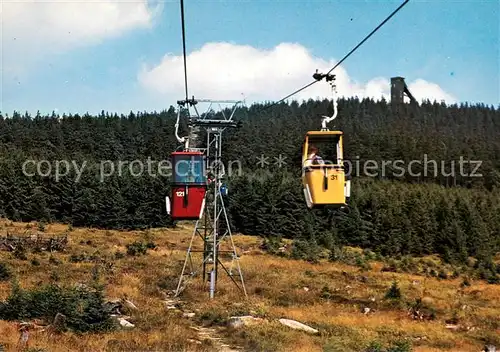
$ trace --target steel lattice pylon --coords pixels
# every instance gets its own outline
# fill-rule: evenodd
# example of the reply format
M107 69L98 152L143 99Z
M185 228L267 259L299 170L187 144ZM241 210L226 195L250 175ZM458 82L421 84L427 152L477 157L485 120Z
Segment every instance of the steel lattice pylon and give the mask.
M222 134L225 129L238 127L232 119L239 101L223 101L197 100L193 99L185 102L179 102L178 120L182 109L186 104L189 115L190 138L185 139L179 138L180 141L185 143L185 149L191 151L203 151L205 155L205 169L210 180L205 198L205 206L201 219L197 220L192 234L184 263L175 294L177 296L183 291L186 276L195 277L198 273L193 262L193 253L202 252L202 258L201 266L203 284L209 283L210 299L215 296L216 289L219 272L219 265L224 270L236 286L247 296L245 285L238 256L234 242L229 219L226 209L222 190L223 180L226 175L222 159ZM235 104L231 113L228 117L223 111L217 115L211 114L211 108L214 103L220 104L227 103ZM198 133L202 127L206 130L206 145L203 149L198 145L189 145L193 142L197 142ZM196 107L197 102L206 102L210 103L207 113L200 116ZM194 245L196 237L202 238L203 249L195 250ZM224 256L229 256L231 262L229 269L223 262ZM221 245L228 241L231 247L227 250L221 249ZM189 112L189 106L193 106L196 114L192 116ZM240 278L235 279L234 274Z

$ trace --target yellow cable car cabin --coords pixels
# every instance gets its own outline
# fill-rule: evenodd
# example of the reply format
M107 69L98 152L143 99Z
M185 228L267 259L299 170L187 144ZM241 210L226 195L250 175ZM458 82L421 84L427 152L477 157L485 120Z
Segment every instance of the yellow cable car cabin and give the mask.
M350 182L346 177L343 159L343 132L339 131L331 131L310 131L306 133L303 149L302 166L303 164L302 179L304 194L307 206L311 208L327 205L341 207L346 206L350 196Z

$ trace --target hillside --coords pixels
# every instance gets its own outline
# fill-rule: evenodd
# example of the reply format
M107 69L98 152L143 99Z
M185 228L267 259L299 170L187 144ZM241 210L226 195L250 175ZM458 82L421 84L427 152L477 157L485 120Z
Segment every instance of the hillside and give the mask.
M198 278L188 284L177 303L169 294L176 286L192 229L191 224L180 224L176 227L126 231L73 228L63 224L21 223L1 220L1 235L53 237L67 235L68 242L64 251L25 250L8 251L3 248L0 252L0 279L0 300L5 301L12 293L11 304L0 303L0 316L9 316L13 321L0 320L0 342L7 351L14 350L20 335L17 324L20 320L34 322L41 326L51 322L56 314L65 311L68 330L60 333L31 328L28 341L32 351L109 351L132 350L195 351L223 351L222 345L232 346L233 350L264 351L401 351L479 351L488 343L500 346L500 286L487 284L484 280L473 279L474 261L459 270L441 262L437 256L391 259L369 251L348 247L339 247L332 254L328 251L316 252L318 258L308 261L295 259L302 250L289 243L284 252L277 241L268 240L263 248L260 237L235 235L248 294L246 301L225 275L220 276L218 298L209 302ZM92 287L94 281L104 285L104 302L125 297L136 305L138 310L131 309L127 314L134 328L103 331L113 327L98 308L101 303L99 296L86 297L84 287ZM256 325L233 328L227 328L228 317L245 315L261 318ZM280 318L297 320L318 330L317 335L292 329L279 323ZM58 285L69 290L44 289L45 285ZM13 280L18 282L21 290L10 291ZM65 294L74 300L60 300ZM68 289L76 285L81 289L76 291ZM81 292L71 297L67 292ZM37 295L29 294L35 290L42 292ZM196 313L188 318L184 313ZM143 245L126 246L136 242ZM203 336L212 336L206 342Z
M308 212L305 206L300 185L300 153L305 131L319 129L321 116L332 112L331 102L310 100L301 104L255 105L238 109L234 115L242 127L226 133L224 158L227 166L239 165L227 180L229 187L228 205L233 227L242 233L311 241L331 249L332 243L359 246L385 254L441 255L446 261L463 263L468 256L479 257L487 267L500 248L500 206L498 192L500 185L500 111L497 107L481 105L449 105L427 102L413 108L408 106L396 115L387 102L353 98L339 100L339 115L332 126L345 132L345 158L352 164L353 196L347 213L328 211ZM169 154L179 146L174 136L175 108L171 107L166 111L134 113L122 116L103 111L99 116L71 115L32 116L15 113L7 118L0 114L0 215L15 221L63 222L77 226L113 229L142 229L174 225L165 212L164 198L170 191L170 177L159 172L158 164L169 159ZM401 175L392 167L380 171L381 163L399 161L408 166L414 161L412 170ZM377 162L379 168L375 176L367 176L363 166L366 161ZM262 155L269 157L270 165L263 169L255 161ZM271 163L281 154L287 163L278 169Z

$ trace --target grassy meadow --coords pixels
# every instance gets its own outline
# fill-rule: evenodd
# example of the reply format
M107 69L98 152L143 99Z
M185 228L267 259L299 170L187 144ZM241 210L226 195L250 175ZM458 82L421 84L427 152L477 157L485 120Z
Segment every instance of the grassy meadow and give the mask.
M478 280L465 280L463 275L448 275L444 278L383 270L386 264L376 259L367 260L361 265L352 265L323 258L315 262L291 259L285 253L281 256L268 253L262 248L262 238L235 235L234 239L241 257L240 262L248 294L246 299L224 273L220 273L216 298L209 301L207 288L198 276L189 280L178 301L173 302L172 291L176 288L192 232L192 224L182 224L174 229L156 229L144 231L116 231L76 228L60 224L17 223L6 220L0 220L0 236L36 234L43 236L69 235L66 250L61 252L27 251L22 255L4 249L0 250L0 261L9 272L0 282L0 301L5 301L11 294L15 279L23 290L32 290L50 284L72 286L96 281L104 285L105 298L111 300L125 297L139 308L128 315L135 327L128 329L118 328L112 331L80 333L71 330L60 333L49 333L40 329L30 330L27 349L41 351L232 351L394 351L443 351L464 352L479 351L488 343L500 346L500 285ZM6 351L19 351L19 321L0 320L0 343ZM250 315L262 319L258 323L238 328L228 327L226 323L230 316ZM294 330L277 322L282 318L297 320L318 330L318 335ZM141 241L155 244L142 251L126 245ZM437 257L423 258L439 267L440 262ZM194 253L195 264L199 267L200 257ZM196 238L197 247L201 249L201 240ZM355 248L348 248L353 252L363 252ZM41 317L39 325L47 324ZM188 311L196 314L187 318Z

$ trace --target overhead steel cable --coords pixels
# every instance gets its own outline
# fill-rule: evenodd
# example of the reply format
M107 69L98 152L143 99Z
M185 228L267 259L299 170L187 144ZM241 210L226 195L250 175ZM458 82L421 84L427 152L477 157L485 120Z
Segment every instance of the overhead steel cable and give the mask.
M388 21L407 4L410 0L406 0L396 9L382 22L369 34L358 44L347 54L332 68L324 75L322 75L323 77L327 76L353 53L367 40L376 32ZM276 102L266 107L266 109L276 105L283 101L300 92L316 83L322 79L317 79Z
M341 60L331 69L327 72L327 76L329 74L344 61L355 51L367 40L386 23L410 1L406 0L395 10L382 22L367 36L355 47Z
M183 0L180 0L181 14L182 35L183 49L184 69L185 89L186 99L186 103L187 103L189 99L188 90L187 71L186 54L186 43L185 32L184 11L184 4Z

